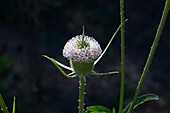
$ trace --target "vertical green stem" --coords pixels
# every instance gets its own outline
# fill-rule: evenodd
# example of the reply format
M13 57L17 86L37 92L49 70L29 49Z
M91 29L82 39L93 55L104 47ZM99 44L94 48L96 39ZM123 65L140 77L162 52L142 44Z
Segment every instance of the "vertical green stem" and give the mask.
M79 108L78 106L79 110L79 113L83 113L84 111L84 97L85 91L84 93L85 85L84 76L82 75L80 75L79 86Z
M158 28L157 31L155 38L155 39L151 48L148 58L146 63L141 77L136 90L132 103L128 111L128 113L132 113L133 110L137 100L137 98L140 92L144 81L150 66L156 50L161 34L164 27L165 23L169 10L170 5L170 1L168 0L166 0L165 6L164 9L160 23Z
M3 113L9 113L6 106L2 96L0 93L0 105L2 109Z
M15 113L15 102L16 98L14 96L13 105L13 109L12 113Z
M122 25L121 28L121 79L120 94L119 109L119 113L122 113L123 104L124 92L124 86L125 72L125 40L124 29L124 25ZM120 13L121 23L125 22L124 21L124 9L123 11L124 5L123 0L120 0Z

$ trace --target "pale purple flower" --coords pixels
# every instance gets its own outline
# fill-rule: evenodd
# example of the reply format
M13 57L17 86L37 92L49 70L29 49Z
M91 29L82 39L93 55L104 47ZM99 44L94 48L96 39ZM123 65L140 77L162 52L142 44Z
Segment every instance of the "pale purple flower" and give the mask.
M99 43L92 37L86 36L84 34L84 46L83 43L82 39L83 35L79 35L77 36L76 36L69 40L64 47L63 52L63 56L74 62L79 62L88 63L93 62L101 55L102 51L102 50Z

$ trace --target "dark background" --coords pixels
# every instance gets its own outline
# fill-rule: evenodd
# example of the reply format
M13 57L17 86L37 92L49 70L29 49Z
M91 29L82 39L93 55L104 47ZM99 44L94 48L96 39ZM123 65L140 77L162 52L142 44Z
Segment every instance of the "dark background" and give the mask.
M72 37L82 33L82 26L85 25L85 34L92 36L101 44L103 50L120 23L119 8L119 0L36 0L0 0L0 90L10 111L11 111L13 98L15 95L16 99L16 113L76 113L78 104L78 78L72 79L68 79L62 75L54 65L46 59L41 56L43 54L50 56L67 65L69 65L68 60L62 56L62 50L66 42ZM126 74L125 93L124 104L127 105L132 99L136 87L141 74L156 32L162 13L165 1L166 0L125 0L125 16L128 20L125 27L126 43ZM156 101L149 102L141 106L134 111L137 113L170 113L170 86L169 82L170 76L170 42L170 32L168 32L170 28L170 22L168 18L152 64L143 86L141 94L152 93L159 95L160 99ZM120 74L115 75L102 76L92 76L87 80L86 91L86 106L95 105L102 105L110 108L115 107L118 111L120 80ZM99 63L95 67L95 72L105 72L115 70L120 71L120 31L109 48L109 49Z

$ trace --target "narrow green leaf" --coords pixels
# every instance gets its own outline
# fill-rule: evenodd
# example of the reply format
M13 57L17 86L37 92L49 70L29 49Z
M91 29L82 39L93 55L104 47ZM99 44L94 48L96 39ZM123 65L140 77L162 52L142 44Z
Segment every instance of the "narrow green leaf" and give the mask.
M4 113L9 113L6 106L2 96L0 92L0 103L1 109L3 112Z
M112 111L107 108L103 106L97 105L99 106L92 106L85 108L87 109L85 113L112 113L110 112Z
M46 58L49 60L59 69L62 74L68 78L73 78L77 76L70 76L68 75L61 69L56 61L57 60L53 60L55 59L49 57L45 55L42 56ZM61 66L61 65L60 64L60 66Z
M137 101L133 109L134 109L138 106L144 103L145 102L152 100L158 100L159 98L157 95L153 94L147 94L143 95L137 98ZM133 103L131 102L123 109L123 113L127 113L129 108L131 107L129 106Z
M127 19L122 23L121 23L113 35L106 47L100 56L94 63L95 66L98 62L103 56L107 50L114 38L120 29L121 27L128 19Z
M15 102L16 98L14 96L13 105L13 109L12 113L15 113Z
M88 75L108 75L115 74L120 73L116 71L114 72L101 73L97 73L93 71L93 72Z
M50 60L54 60L52 61L54 62L58 65L68 70L73 71L73 69L57 61L56 60L45 55L41 55L44 57Z

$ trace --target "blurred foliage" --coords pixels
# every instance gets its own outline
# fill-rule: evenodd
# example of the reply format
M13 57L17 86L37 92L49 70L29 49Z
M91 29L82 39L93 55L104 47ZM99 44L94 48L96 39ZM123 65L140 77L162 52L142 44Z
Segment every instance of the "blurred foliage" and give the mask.
M5 97L9 97L10 99L11 95L9 94L8 93L10 92L10 90L7 94L5 93L5 92L9 90L12 84L13 80L12 67L13 67L12 60L12 54L10 53L8 53L2 56L0 56L0 90L2 94L6 94L5 96ZM10 100L9 102L11 102Z
M11 57L12 57L10 53L9 53L4 56L0 57L0 74L11 71L12 67Z

